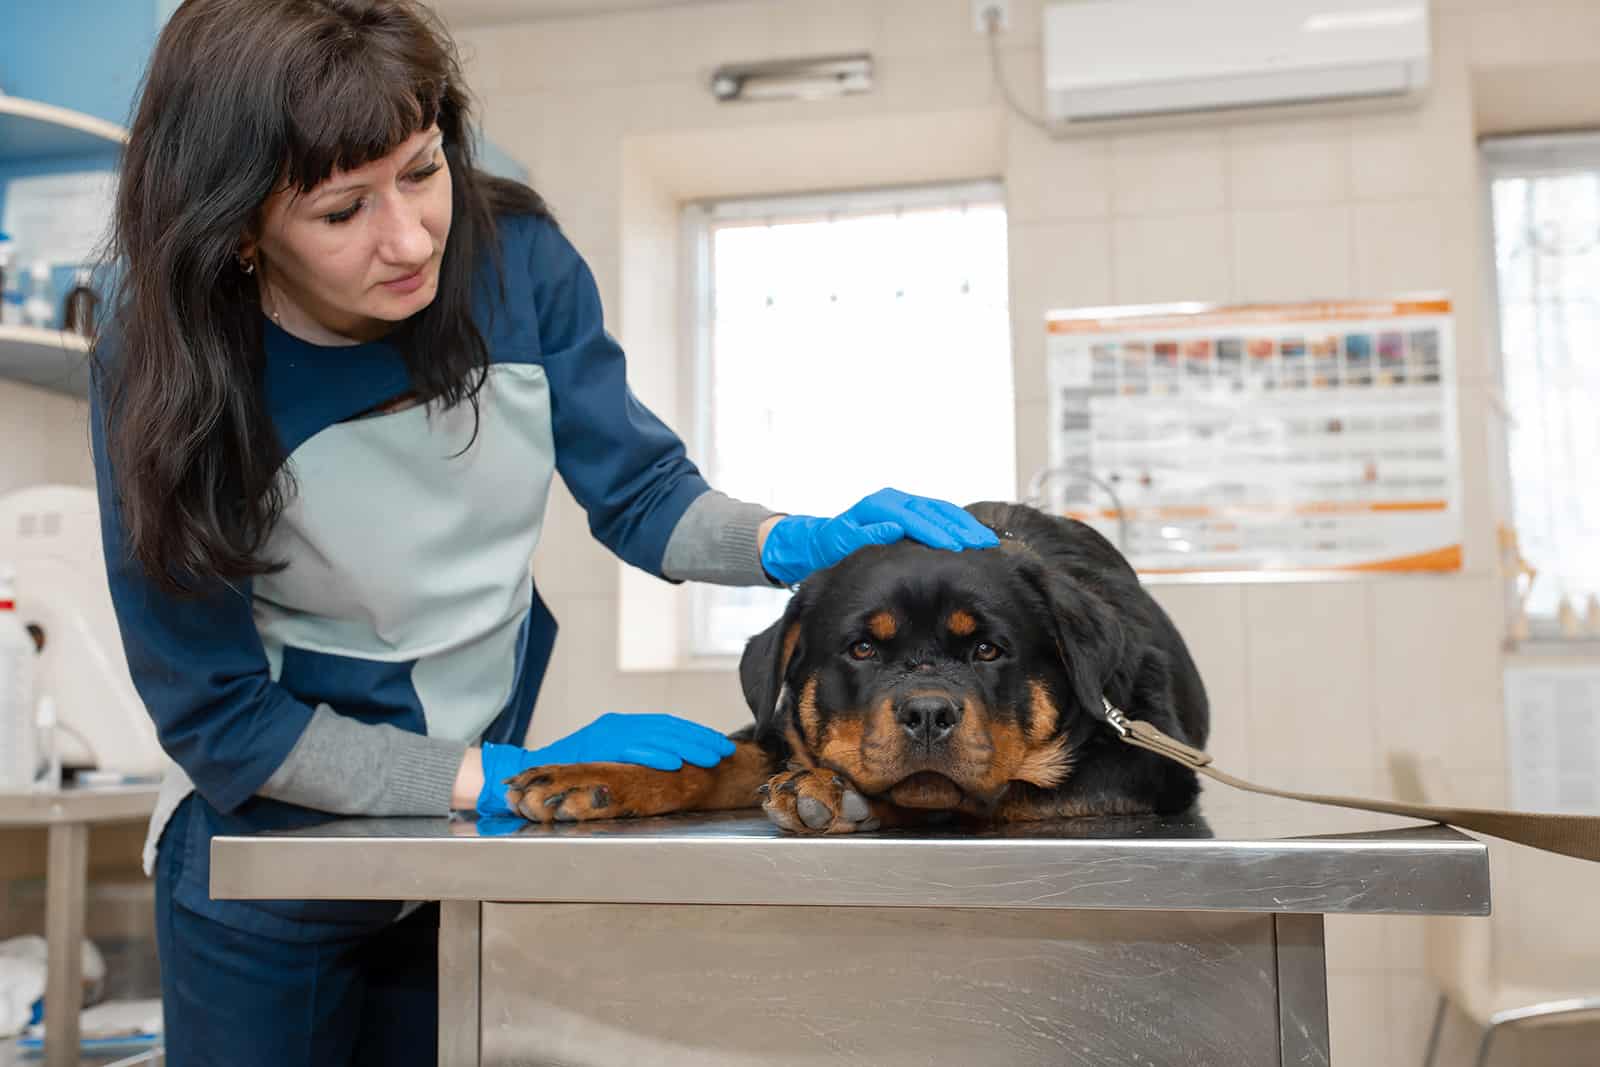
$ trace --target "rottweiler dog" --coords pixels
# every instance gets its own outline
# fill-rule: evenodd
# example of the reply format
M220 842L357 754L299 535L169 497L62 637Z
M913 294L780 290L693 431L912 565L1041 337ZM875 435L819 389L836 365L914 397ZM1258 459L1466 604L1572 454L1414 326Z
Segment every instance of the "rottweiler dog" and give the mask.
M906 541L863 549L801 583L779 621L747 643L739 672L755 724L732 735L737 751L710 770L687 765L675 773L616 763L537 767L510 780L509 800L525 817L542 823L761 806L779 827L799 834L838 833L968 819L988 822L1184 811L1194 802L1199 786L1193 771L1121 742L1101 719L1102 699L1197 749L1206 742L1210 715L1202 680L1177 629L1118 551L1091 527L1020 505L981 502L966 509L1002 539L998 549L945 552Z

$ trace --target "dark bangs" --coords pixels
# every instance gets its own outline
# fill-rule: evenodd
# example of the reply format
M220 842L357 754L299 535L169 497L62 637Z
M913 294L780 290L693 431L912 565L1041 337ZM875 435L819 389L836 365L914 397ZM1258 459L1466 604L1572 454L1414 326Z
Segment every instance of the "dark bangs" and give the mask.
M293 59L285 81L287 126L284 130L287 183L303 194L328 178L335 170L350 171L385 156L410 137L439 121L449 142L460 143L462 108L444 107L451 81L460 82L453 58L431 35L407 32L374 16L366 34L356 35L334 22L318 30ZM419 10L412 17L426 17Z

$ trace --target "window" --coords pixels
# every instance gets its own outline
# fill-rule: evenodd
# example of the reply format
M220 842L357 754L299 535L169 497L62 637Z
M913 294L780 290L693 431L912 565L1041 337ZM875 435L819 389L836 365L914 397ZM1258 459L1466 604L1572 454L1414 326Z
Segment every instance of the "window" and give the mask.
M1600 322L1600 134L1497 139L1484 144L1490 177L1504 385L1510 418L1509 457L1513 516L1521 550L1538 572L1526 607L1533 619L1555 615L1564 597L1581 616L1590 594L1600 594Z
M884 485L964 503L1010 498L1016 493L1013 384L1007 303L1006 220L998 185L982 184L695 205L688 212L696 308L695 447L712 485L732 496L803 514L832 515ZM738 654L747 639L779 617L787 592L697 585L689 597L688 653L693 657Z

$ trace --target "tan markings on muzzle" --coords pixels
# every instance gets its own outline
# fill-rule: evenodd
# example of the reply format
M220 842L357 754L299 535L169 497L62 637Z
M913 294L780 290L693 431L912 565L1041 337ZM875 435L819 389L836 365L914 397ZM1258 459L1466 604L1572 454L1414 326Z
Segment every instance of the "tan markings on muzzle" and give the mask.
M948 629L954 634L960 636L968 636L975 632L977 625L973 616L965 610L957 609L950 613L946 621Z
M887 641L893 639L897 633L897 623L893 615L886 611L879 611L870 617L868 624L869 630L875 638L881 641Z
M839 717L836 723L829 723L827 740L819 751L819 759L849 775L862 790L871 793L881 792L907 773L902 764L905 753L904 735L895 721L892 699L886 697L862 713Z
M861 774L863 762L865 725L859 713L833 713L824 728L823 741L818 750L818 756L821 762L840 770L853 779Z

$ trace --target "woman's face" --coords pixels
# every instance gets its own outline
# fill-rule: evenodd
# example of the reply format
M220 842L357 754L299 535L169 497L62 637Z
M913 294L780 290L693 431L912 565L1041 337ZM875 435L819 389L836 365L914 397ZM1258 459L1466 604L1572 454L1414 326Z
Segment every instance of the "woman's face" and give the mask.
M316 344L373 340L429 304L437 293L440 266L452 218L451 178L436 125L413 135L386 156L351 171L337 171L304 195L280 189L264 203L259 240L246 242L240 253L260 258L264 309L286 330Z

